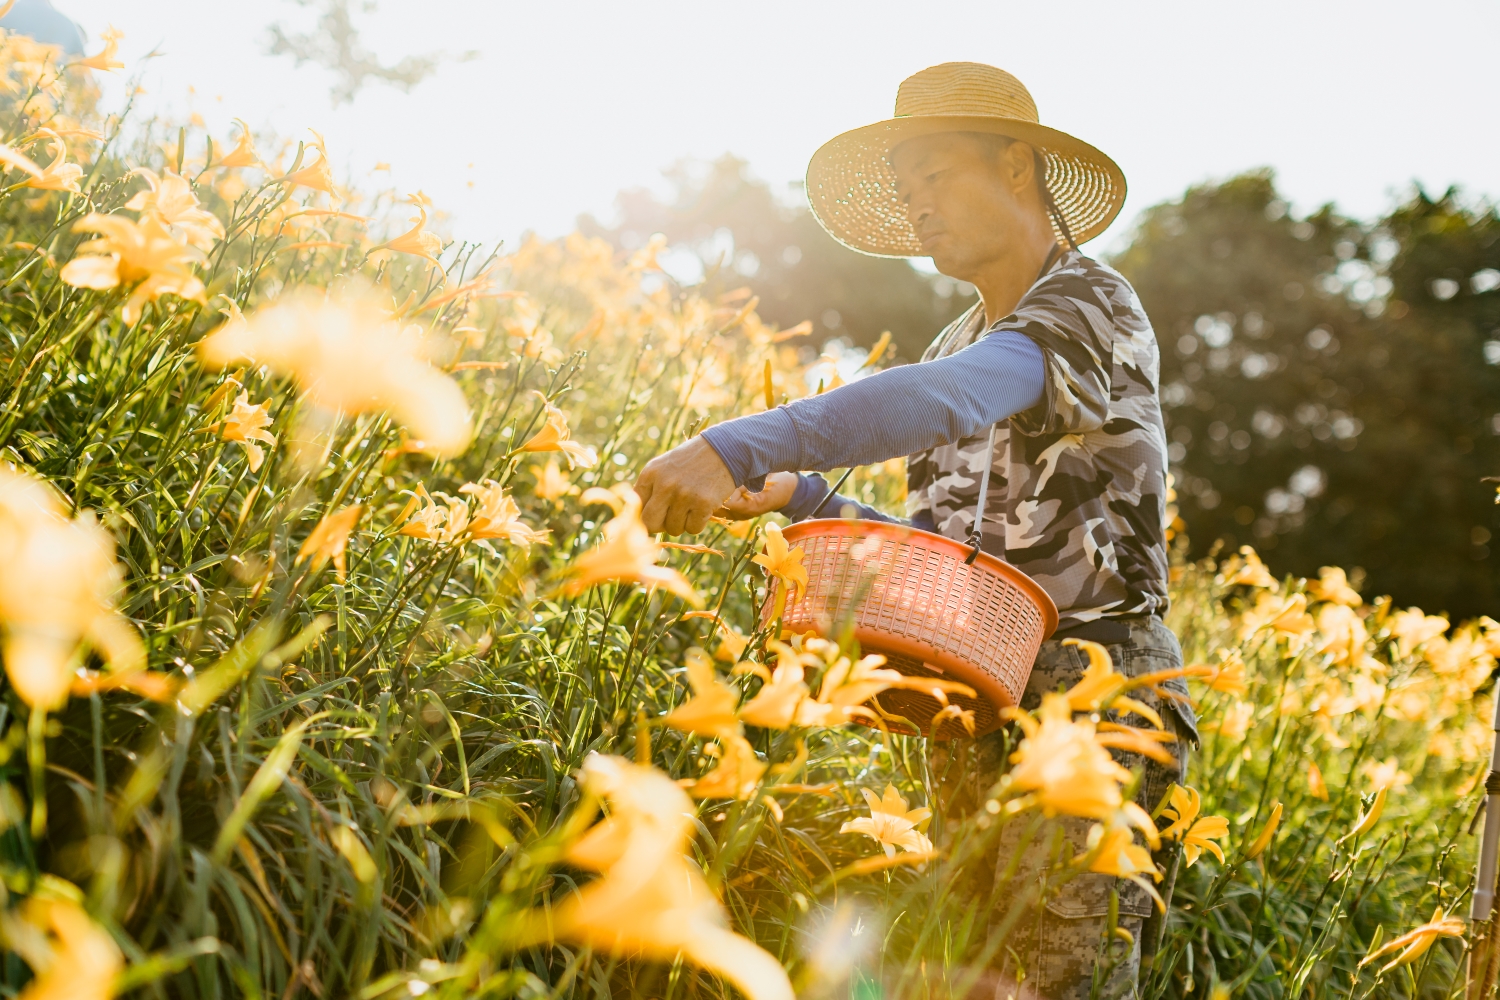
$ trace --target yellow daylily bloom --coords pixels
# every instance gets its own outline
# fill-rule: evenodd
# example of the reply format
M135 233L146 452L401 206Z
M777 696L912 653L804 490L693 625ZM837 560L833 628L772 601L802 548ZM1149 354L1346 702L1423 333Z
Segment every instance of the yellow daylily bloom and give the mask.
M1148 875L1156 882L1163 877L1156 867L1147 848L1136 843L1131 827L1118 823L1106 826L1096 824L1090 829L1087 858L1089 871L1128 879L1145 889L1164 913L1166 906L1153 885L1141 876Z
M0 648L7 674L18 696L31 707L51 712L64 706L75 679L80 645L94 649L116 674L134 673L145 667L145 649L134 627L115 610L114 599L125 573L114 557L115 539L86 512L70 520L61 497L50 486L35 478L0 469L0 598L0 621L5 633Z
M34 977L19 995L19 1000L110 1000L115 994L115 980L125 967L124 956L112 936L77 903L69 899L31 896L19 906L0 914L0 940L31 967Z
M1155 710L1135 699L1119 694L1131 684L1130 678L1116 672L1107 650L1096 642L1078 639L1065 639L1064 644L1078 647L1087 655L1089 662L1079 682L1065 693L1074 712L1096 712L1110 706L1124 712L1137 714L1150 721L1159 729L1163 728L1162 720Z
M780 580L781 584L777 588L776 606L772 618L780 618L785 609L788 587L798 594L805 591L808 584L808 570L801 564L806 552L801 546L790 547L784 538L780 528L774 524L767 524L765 530L765 549L751 561L763 567L769 577Z
M805 645L815 653L820 651L826 666L816 699L802 701L795 721L802 726L835 726L859 719L875 724L878 720L876 714L864 705L885 690L896 688L929 692L937 690L975 697L975 691L965 684L935 678L904 675L893 669L882 669L887 660L882 654L869 654L854 662L841 654L836 643L816 637Z
M562 410L550 403L541 392L535 392L545 407L546 421L542 429L516 449L521 452L540 452L561 451L567 456L570 468L576 464L584 468L592 468L598 461L596 450L571 440L566 417Z
M8 145L0 144L0 162L11 168L18 169L34 178L39 178L43 175L41 168L29 158Z
M1259 857L1270 845L1279 826L1283 813L1283 804L1279 801L1274 801L1270 817L1261 832L1246 850L1245 855L1245 860L1253 860Z
M120 314L126 323L135 323L145 302L170 294L193 301L204 302L204 286L191 268L203 259L201 253L177 240L161 221L149 215L136 222L120 216L91 213L73 225L74 232L97 232L101 236L80 246L76 257L61 268L60 278L72 286L104 290L127 284L135 286Z
M264 451L255 441L260 441L274 446L277 442L275 436L264 429L271 423L269 400L253 405L249 402L249 393L243 390L234 402L232 410L223 421L210 427L219 431L222 440L238 443L245 448L248 466L251 472L257 472L263 463Z
M460 499L441 493L437 494L447 506L439 505L420 483L413 497L396 521L401 524L399 534L445 544L457 540L468 527L469 505Z
M770 646L778 652L777 666L759 692L741 707L740 717L744 723L764 728L788 729L797 720L800 707L809 698L810 692L804 680L805 672L799 656L791 648L774 641Z
M1207 722L1199 727L1202 732L1214 732L1231 741L1239 741L1247 734L1254 717L1256 706L1254 702L1246 701L1235 701L1223 707L1220 719Z
M1328 801L1329 795L1327 787L1321 771L1315 761L1309 761L1308 768L1308 784L1310 794L1323 801Z
M436 255L443 250L443 241L438 235L426 231L427 214L425 209L419 207L419 217L413 217L410 221L414 224L413 228L387 242L372 248L371 253L387 250L416 256L426 260L435 265L441 264Z
M1075 721L1066 695L1052 693L1044 697L1038 720L1023 712L1014 715L1026 735L1011 759L1015 765L1009 774L1011 788L1031 795L1047 815L1061 814L1102 820L1112 818L1125 805L1120 786L1130 780L1130 772L1123 768L1095 738L1095 725L1089 720Z
M104 47L99 54L75 61L72 65L90 68L95 70L108 72L124 67L124 63L116 58L119 40L124 37L124 33L111 25L103 34Z
M372 292L353 288L337 298L310 291L289 293L245 318L231 307L227 321L197 345L204 363L217 367L249 361L295 377L307 399L324 408L351 414L381 410L389 412L411 430L421 449L448 456L465 450L471 435L470 413L463 392L451 378L426 362L420 328L393 322Z
M179 235L184 242L203 250L209 250L215 242L224 238L225 232L223 225L212 213L201 207L191 185L187 180L171 170L166 170L161 177L146 168L136 168L133 173L145 179L149 185L148 190L136 193L126 204L126 208L143 214L152 213L175 235Z
M1226 837L1229 832L1228 819L1217 816L1200 816L1201 798L1197 790L1175 784L1168 795L1170 804L1162 814L1173 822L1159 834L1163 840L1181 840L1188 867L1192 866L1206 849L1223 864L1224 860L1223 850L1214 841Z
M730 663L737 663L742 659L749 642L748 638L739 633L735 628L725 621L718 619L716 625L721 637L719 645L714 654L715 658Z
M569 863L602 875L544 911L535 911L517 934L523 942L570 941L608 954L671 961L680 956L731 981L749 1000L795 1000L791 984L779 961L749 940L727 929L724 910L697 866L689 863L684 853L692 828L693 805L685 792L660 771L596 753L585 760L582 769L582 788L593 798L606 800L612 808L608 817L591 828L566 850Z
M716 766L700 778L679 780L678 784L687 790L692 797L698 799L726 799L747 800L753 797L768 766L761 761L748 741L737 733L725 733L719 737L719 760Z
M1292 651L1299 650L1316 627L1314 619L1306 611L1307 600L1304 594L1299 593L1284 597L1268 592L1260 594L1255 606L1245 612L1241 620L1240 638L1244 641L1263 629L1270 629L1277 638L1286 638Z
M892 331L884 331L859 368L869 368L875 366L884 356L892 341Z
M575 558L568 569L568 580L564 587L566 594L577 594L597 584L609 581L633 582L645 586L659 586L696 606L701 606L702 601L690 583L677 570L655 564L663 549L650 535L640 517L641 500L634 490L618 483L613 492L596 487L584 492L583 502L611 502L600 497L612 497L617 515L602 527L603 541L596 548Z
M1370 831L1378 821L1383 812L1387 800L1388 789L1381 788L1376 791L1375 797L1369 809L1359 817L1354 826L1344 837L1340 838L1339 844L1345 840L1357 838Z
M539 498L557 504L562 497L578 494L579 488L570 482L566 474L562 471L554 457L545 466L535 465L530 466L530 470L536 481L535 495Z
M925 807L908 809L907 802L892 784L887 784L883 796L878 796L868 789L861 789L872 815L847 821L840 827L840 833L855 833L871 837L879 844L887 857L893 857L899 847L902 851L927 853L933 850L932 842L917 828L931 817L931 810Z
M502 538L513 544L528 548L532 543L545 542L550 538L550 530L533 528L521 521L521 512L514 499L505 493L503 488L493 480L485 479L480 484L468 483L458 489L460 493L473 495L478 502L478 509L471 513L468 524L469 537L476 540Z
M363 513L363 504L354 504L321 519L299 549L296 560L311 559L311 571L315 572L331 559L335 566L338 581L342 584L346 579L346 554L349 538Z
M50 163L36 175L29 178L25 183L26 187L72 193L82 193L78 182L84 173L80 165L68 162L66 145L62 138L50 129L37 130L48 138L48 150L52 158Z
M706 652L697 647L690 647L685 654L686 671L694 696L663 717L663 723L674 728L704 736L716 737L739 732L740 724L736 714L739 695L737 690L718 679L712 661Z
M1391 617L1390 634L1397 639L1399 652L1402 657L1410 657L1417 648L1445 633L1451 625L1446 617L1427 615L1420 609L1413 607L1406 610L1398 612Z
M1399 955L1378 971L1383 974L1403 965L1411 963L1424 954L1439 937L1449 937L1462 938L1467 932L1467 924L1463 919L1455 917L1444 917L1440 906L1434 912L1429 922L1391 940L1364 957L1359 964L1361 968L1392 952L1399 951Z
M1251 546L1241 546L1238 556L1227 561L1219 580L1223 585L1230 586L1240 585L1268 589L1273 589L1279 586L1279 582L1272 575Z
M1148 730L1107 722L1100 722L1095 740L1104 747L1136 753L1168 765L1174 764L1176 759L1162 744L1177 741L1174 734L1159 730Z
M1246 678L1246 667L1238 649L1219 649L1220 662L1215 667L1203 666L1201 675L1196 673L1200 668L1194 666L1192 675L1200 676L1203 681L1210 689L1239 696L1244 695L1248 689Z
M252 167L261 165L262 161L254 146L251 131L248 125L240 119L234 119L235 123L239 125L241 130L235 148L214 165L225 168Z
M1320 607L1316 618L1318 631L1324 636L1324 642L1318 651L1331 653L1335 664L1346 664L1353 667L1363 667L1369 658L1367 654L1368 633L1363 621L1352 607L1336 603L1325 603Z
M318 132L312 131L316 141L307 144L307 148L314 150L319 154L317 161L282 177L279 182L291 186L301 186L325 193L337 198L338 192L330 168L324 139Z
M1372 788L1376 790L1388 789L1399 790L1412 782L1412 776L1400 768L1397 758L1392 757L1382 762L1366 761L1362 768L1362 772L1369 780Z
M1350 585L1345 572L1342 568L1325 566L1319 570L1319 580L1308 583L1307 592L1313 599L1345 605L1352 608L1359 608L1363 603L1361 596Z

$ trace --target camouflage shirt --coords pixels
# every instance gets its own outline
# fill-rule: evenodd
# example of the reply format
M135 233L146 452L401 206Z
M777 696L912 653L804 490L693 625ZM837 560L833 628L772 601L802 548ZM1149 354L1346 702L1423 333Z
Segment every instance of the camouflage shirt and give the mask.
M984 549L1000 556L1036 580L1056 602L1064 626L1111 616L1162 613L1166 607L1167 564L1164 529L1166 442L1158 395L1159 355L1154 332L1132 287L1118 272L1074 251L1064 253L1024 296L1013 313L991 328L1020 331L1041 347L1047 366L1043 402L998 425L982 535ZM914 520L931 520L939 533L963 540L970 535L988 432L920 452L908 458L908 512ZM925 351L923 361L945 356L970 344L983 330L982 303L952 322Z

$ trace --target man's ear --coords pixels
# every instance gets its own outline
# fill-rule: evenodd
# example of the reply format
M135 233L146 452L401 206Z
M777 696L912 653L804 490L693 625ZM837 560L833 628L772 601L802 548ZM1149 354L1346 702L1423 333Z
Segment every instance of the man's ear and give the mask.
M1017 195L1036 184L1036 158L1034 150L1030 144L1019 141L1013 141L1002 150L1000 155L1002 175L1013 194Z

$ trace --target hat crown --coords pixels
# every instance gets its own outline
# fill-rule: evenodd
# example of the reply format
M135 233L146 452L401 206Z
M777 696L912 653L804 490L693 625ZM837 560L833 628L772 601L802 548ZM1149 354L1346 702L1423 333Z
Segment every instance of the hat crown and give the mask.
M895 117L934 115L967 115L1004 117L1037 123L1039 118L1035 103L1026 87L1013 75L997 67L971 62L949 62L926 68L906 79L899 87L895 105Z

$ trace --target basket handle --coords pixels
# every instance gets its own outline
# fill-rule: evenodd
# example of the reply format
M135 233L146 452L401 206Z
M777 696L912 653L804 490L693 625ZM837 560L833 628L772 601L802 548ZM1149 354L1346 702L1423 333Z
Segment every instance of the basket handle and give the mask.
M989 481L992 471L997 425L991 424L989 431L984 463L972 529L968 541L972 547L964 563L972 566L981 550L982 526L986 505Z

